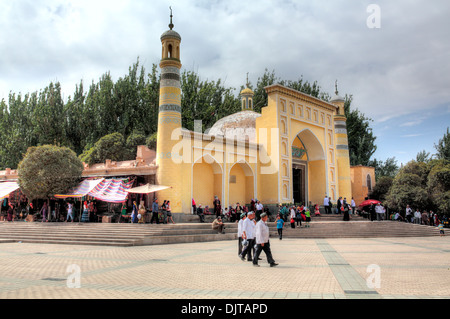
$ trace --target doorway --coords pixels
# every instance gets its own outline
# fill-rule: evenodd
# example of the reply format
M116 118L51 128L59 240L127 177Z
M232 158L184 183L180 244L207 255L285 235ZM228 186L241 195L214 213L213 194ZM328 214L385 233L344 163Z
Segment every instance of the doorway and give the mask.
M306 202L306 165L300 164L294 164L293 167L292 181L293 183L293 196L294 204L301 204L299 203L305 204Z

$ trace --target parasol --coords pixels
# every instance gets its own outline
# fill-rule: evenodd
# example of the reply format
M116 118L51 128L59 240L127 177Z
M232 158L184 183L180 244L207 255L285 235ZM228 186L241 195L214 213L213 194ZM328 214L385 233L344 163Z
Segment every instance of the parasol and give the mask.
M148 194L166 189L171 188L173 188L169 186L157 185L147 184L145 185L133 188L128 190L129 193L146 194Z
M375 205L379 203L381 204L381 202L377 200L369 199L370 200L366 200L361 203L358 207L361 208L366 206L373 205L371 204Z

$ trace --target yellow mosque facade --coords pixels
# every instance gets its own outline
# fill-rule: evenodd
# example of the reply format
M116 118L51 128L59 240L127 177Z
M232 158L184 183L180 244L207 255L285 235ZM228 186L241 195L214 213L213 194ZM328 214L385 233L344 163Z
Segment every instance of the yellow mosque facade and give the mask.
M170 200L172 213L192 214L192 199L199 205L212 207L215 196L221 201L222 207L250 204L252 199L259 200L263 205L271 207L281 203L323 204L323 198L328 195L335 204L339 197L352 199L352 184L346 124L344 113L344 99L338 95L336 85L336 95L330 103L277 84L265 88L268 95L268 105L259 113L253 111L253 93L248 87L241 92L242 111L219 120L215 125L205 132L198 130L190 131L183 128L181 117L181 87L180 83L181 57L181 36L174 30L171 20L170 29L161 36L162 47L160 100L156 157L156 183L172 187L157 193L159 201Z

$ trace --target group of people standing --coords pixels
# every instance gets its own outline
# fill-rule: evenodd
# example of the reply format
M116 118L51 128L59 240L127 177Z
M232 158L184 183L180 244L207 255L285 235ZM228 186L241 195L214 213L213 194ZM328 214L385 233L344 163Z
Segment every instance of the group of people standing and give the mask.
M330 199L332 198L325 195L323 204L325 211L326 214L332 214L333 212L333 208L335 208L334 211L335 214L355 214L356 212L356 204L354 200L354 198L352 198L350 203L347 202L347 198L343 197L345 198L340 197L337 201L335 207Z
M259 222L261 214L264 212L264 206L260 201L256 199L252 199L249 207L242 205L238 202L233 206L226 207L223 209L219 198L215 195L213 203L214 208L212 214L209 210L209 207L207 206L203 208L202 204L197 205L194 199L192 199L192 209L193 214L197 214L201 223L205 223L205 215L211 215L215 214L216 218L220 216L224 219L230 222L239 222L242 213L246 214L251 211L255 213L256 219Z
M407 205L404 217L401 213L396 213L394 219L400 221L404 221L410 223L426 225L433 226L439 226L440 220L439 215L431 210L429 212L425 210L422 212L417 208L414 212L410 205Z

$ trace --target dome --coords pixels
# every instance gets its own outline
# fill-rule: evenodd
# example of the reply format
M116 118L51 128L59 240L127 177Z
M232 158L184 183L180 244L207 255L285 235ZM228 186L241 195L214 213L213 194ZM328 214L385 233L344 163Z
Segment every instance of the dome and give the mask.
M216 122L206 133L208 135L234 139L238 141L247 141L255 143L256 141L256 119L261 116L261 114L253 111L242 111L223 118Z
M344 98L337 94L329 101L332 103L341 102L345 102L345 99Z
M249 94L253 95L254 93L252 90L247 87L246 89L245 87L245 89L241 91L241 95Z
M181 41L181 37L176 31L172 30L169 30L165 32L161 35L161 40L163 40L167 38L175 38Z

